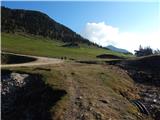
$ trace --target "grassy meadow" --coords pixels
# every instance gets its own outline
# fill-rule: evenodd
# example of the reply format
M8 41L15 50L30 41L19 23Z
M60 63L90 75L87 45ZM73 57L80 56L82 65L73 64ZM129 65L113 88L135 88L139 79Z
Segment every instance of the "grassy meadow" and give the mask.
M100 48L97 48L93 46L89 46L82 44L79 45L81 46L76 48L72 47L63 47L64 43L57 40L53 40L37 36L36 37L34 36L22 34L14 34L2 33L1 36L2 51L6 51L11 52L25 54L41 56L54 57L60 58L62 57L66 57L71 59L82 60L90 60L97 59L96 56L102 54L111 54L124 57L130 57L130 55L126 55L121 53L115 52L108 50Z

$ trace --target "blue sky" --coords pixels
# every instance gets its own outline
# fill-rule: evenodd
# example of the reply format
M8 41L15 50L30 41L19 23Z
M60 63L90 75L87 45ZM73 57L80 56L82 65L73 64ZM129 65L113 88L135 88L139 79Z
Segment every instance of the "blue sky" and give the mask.
M74 30L74 31L79 32L83 29L84 25L88 22L99 22L103 21L110 25L117 26L122 30L126 31L143 31L141 32L148 30L156 29L159 22L158 19L160 20L157 15L160 14L158 5L158 3L154 2L153 3L149 2L55 2L51 1L47 2L33 2L29 1L31 2L2 2L2 6L3 5L10 8L20 8L25 9L38 10L44 12L57 21L69 27Z
M22 1L24 2L2 2L2 5L11 8L17 8L35 10L41 11L45 13L58 22L65 25L78 33L79 33L90 39L89 35L84 35L88 33L83 33L85 32L93 32L93 25L94 27L98 25L98 29L100 29L99 26L103 26L106 31L110 28L107 27L117 28L118 30L116 34L123 33L128 33L149 34L147 33L158 31L160 27L160 3L156 2L102 2L55 2L51 1L47 2L35 2L31 1L26 2ZM104 44L104 42L102 43L98 40L99 44ZM114 33L116 29L112 29ZM87 24L90 23L95 23L95 25L93 24ZM90 40L95 42L97 41L95 40ZM88 30L92 28L92 30L88 31ZM121 46L117 45L117 46L121 47L125 46ZM112 43L116 45L116 43ZM90 35L94 36L93 34ZM103 24L100 23L105 23ZM87 28L90 27L89 29Z

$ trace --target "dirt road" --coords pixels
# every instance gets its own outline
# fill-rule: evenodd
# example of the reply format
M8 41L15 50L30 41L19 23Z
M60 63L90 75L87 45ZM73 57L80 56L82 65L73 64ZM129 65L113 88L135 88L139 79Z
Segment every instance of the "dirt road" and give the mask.
M21 56L28 57L36 58L37 60L31 62L16 64L3 64L2 63L1 68L12 67L23 67L26 66L24 67L34 66L45 65L56 64L64 62L63 61L63 60L55 58L42 57L36 56L26 55L11 53L6 53L8 54L17 55Z

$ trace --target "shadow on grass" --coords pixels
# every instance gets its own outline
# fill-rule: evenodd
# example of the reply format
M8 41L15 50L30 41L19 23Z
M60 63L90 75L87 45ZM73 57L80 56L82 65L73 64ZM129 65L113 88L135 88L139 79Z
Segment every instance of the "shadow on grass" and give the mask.
M21 87L16 87L15 90L16 88L15 92L11 92L7 95L2 95L2 120L50 120L55 116L51 116L50 110L57 102L59 100L66 94L66 91L58 89L54 89L50 86L44 83L44 82L42 79L42 75L34 74L29 74L30 76L26 79L28 79L25 86ZM3 75L6 75L7 71L3 71L2 74L2 78L3 80ZM3 86L3 82L2 80L2 84Z

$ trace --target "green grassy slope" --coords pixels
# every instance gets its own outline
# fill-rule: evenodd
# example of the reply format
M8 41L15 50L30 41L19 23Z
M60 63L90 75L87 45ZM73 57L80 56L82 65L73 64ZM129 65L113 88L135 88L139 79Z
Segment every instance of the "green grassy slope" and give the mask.
M89 46L82 44L81 43L80 48L71 48L63 47L61 46L65 44L64 43L54 40L46 39L48 38L39 37L35 37L26 35L12 34L3 33L1 34L2 46L2 51L6 51L10 52L26 54L42 56L55 57L65 57L80 60L85 60L96 59L96 56L100 54L113 54L119 56L128 57L128 56L121 53L114 52L112 51L94 47Z

